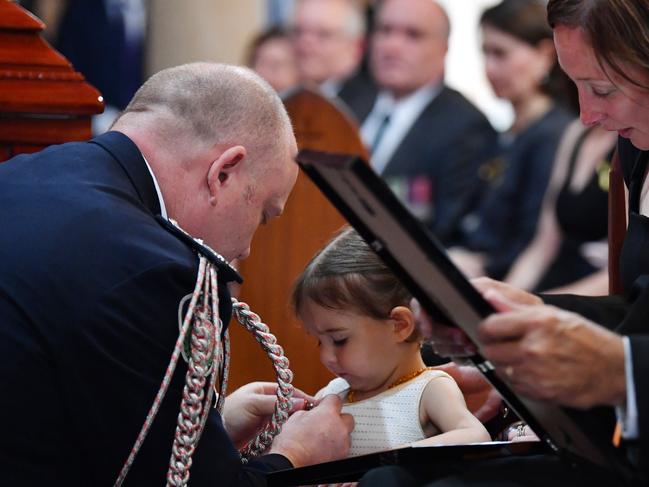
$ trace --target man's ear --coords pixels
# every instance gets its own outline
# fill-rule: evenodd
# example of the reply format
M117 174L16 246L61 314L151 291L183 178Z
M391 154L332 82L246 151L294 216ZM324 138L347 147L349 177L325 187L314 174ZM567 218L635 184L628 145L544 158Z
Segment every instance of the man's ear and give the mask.
M390 319L394 328L395 335L400 342L406 340L413 332L416 326L414 316L411 310L406 306L397 306L390 311Z
M240 145L236 145L224 150L210 165L207 176L207 180L210 196L210 204L215 205L221 188L229 183L233 174L241 172L241 162L246 158L247 154L246 148Z

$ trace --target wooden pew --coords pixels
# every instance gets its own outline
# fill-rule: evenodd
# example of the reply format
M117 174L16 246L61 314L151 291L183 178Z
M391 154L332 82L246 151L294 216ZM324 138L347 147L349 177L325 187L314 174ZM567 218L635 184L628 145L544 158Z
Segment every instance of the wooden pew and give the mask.
M290 309L289 300L293 282L313 255L345 221L304 174L300 173L283 215L265 227L260 227L253 241L250 257L241 263L240 269L245 281L240 290L240 299L248 304L271 329L284 349L295 375L294 385L313 394L333 377L320 363L317 346L313 338L308 337ZM367 153L360 139L356 125L343 106L330 101L314 91L302 87L284 98L285 105L293 123L299 148L355 154L367 159ZM270 363L258 345L243 328L232 322L231 327L232 359L229 390L254 380L275 380Z
M45 26L42 22L15 3L7 0L0 0L0 161L4 161L19 153L38 151L49 145L78 140L88 140L91 135L90 116L103 111L103 100L98 91L86 82L82 74L76 71L68 61L48 44L40 35Z

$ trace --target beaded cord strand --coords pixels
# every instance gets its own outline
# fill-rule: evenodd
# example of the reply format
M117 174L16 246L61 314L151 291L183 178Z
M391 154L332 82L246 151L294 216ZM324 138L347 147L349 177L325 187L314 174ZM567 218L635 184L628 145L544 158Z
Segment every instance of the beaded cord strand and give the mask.
M200 255L199 268L196 285L183 320L170 362L157 395L133 447L114 485L121 486L143 443L164 398L181 354L189 362L167 476L167 486L186 486L189 481L192 456L198 444L209 414L209 407L216 393L215 408L222 414L226 394L230 355L229 333L224 332L218 312L217 270L204 256ZM277 399L272 417L256 437L241 450L242 460L244 464L248 459L264 452L287 419L292 402L293 387L291 383L293 375L289 368L289 362L269 329L248 306L233 299L233 311L239 322L254 335L271 360L278 380Z
M187 313L173 351L169 365L163 378L161 386L148 413L142 428L130 453L115 483L115 487L121 486L137 455L149 431L153 421L158 412L161 403L165 396L182 350L184 341L190 326L190 321L193 315L193 311L197 303L202 286L206 270L207 263L207 259L201 257L199 265L198 277L194 291L191 298L188 311L192 310L192 314Z
M193 310L188 310L187 316L193 315L193 324L188 365L176 430L173 443L167 478L167 486L183 486L188 484L193 454L197 446L209 413L209 406L212 401L216 379L222 370L214 365L221 364L221 360L217 360L220 347L217 346L218 337L221 336L222 326L221 320L212 318L218 316L218 296L214 269L209 265L204 281L201 306ZM217 403L217 409L222 406L226 385L221 381ZM205 387L208 376L210 381L205 398Z

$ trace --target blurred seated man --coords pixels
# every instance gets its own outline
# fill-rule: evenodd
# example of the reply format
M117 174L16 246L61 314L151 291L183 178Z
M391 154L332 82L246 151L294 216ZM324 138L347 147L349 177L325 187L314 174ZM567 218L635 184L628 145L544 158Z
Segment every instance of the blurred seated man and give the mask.
M354 0L298 0L295 7L292 23L293 41L297 58L298 68L302 82L309 84L316 84L329 97L337 97L344 101L358 120L363 120L370 111L377 90L367 75L359 70L364 49L365 21L363 13Z
M386 0L378 5L375 30L372 37L370 56L370 69L381 90L370 114L363 124L361 132L363 139L372 152L372 167L388 181L395 192L414 214L428 225L443 243L451 243L456 234L461 217L467 213L472 203L470 195L474 195L479 186L478 169L496 143L496 134L484 115L459 93L444 85L444 65L450 30L449 19L443 9L433 0Z

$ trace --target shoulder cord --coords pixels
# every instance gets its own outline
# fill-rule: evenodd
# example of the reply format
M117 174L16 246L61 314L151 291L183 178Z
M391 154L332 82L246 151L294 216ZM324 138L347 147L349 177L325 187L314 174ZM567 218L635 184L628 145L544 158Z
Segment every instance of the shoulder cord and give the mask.
M193 455L205 426L214 394L216 395L215 409L222 414L226 394L230 356L228 332L223 333L223 326L218 313L217 270L204 256L200 255L198 277L167 369L160 388L133 447L114 485L121 486L147 435L168 389L181 353L188 362L188 366L167 477L167 486L184 486L188 484ZM258 435L241 450L243 463L250 457L258 455L268 448L286 420L292 404L291 397L293 392L292 377L287 358L266 325L262 323L258 315L251 312L248 306L233 299L233 311L239 322L252 333L271 359L278 380L277 399L273 415ZM206 393L205 386L209 379L209 385ZM219 376L218 389L216 383Z
M260 455L270 446L274 438L281 430L282 426L288 418L292 403L293 387L292 382L293 374L289 367L289 362L281 346L277 344L276 337L270 333L268 326L261 322L260 317L251 311L246 303L238 302L233 298L233 311L239 322L249 331L253 334L258 342L266 352L270 359L276 375L278 386L276 393L277 399L272 417L256 437L247 444L241 451L243 460Z

